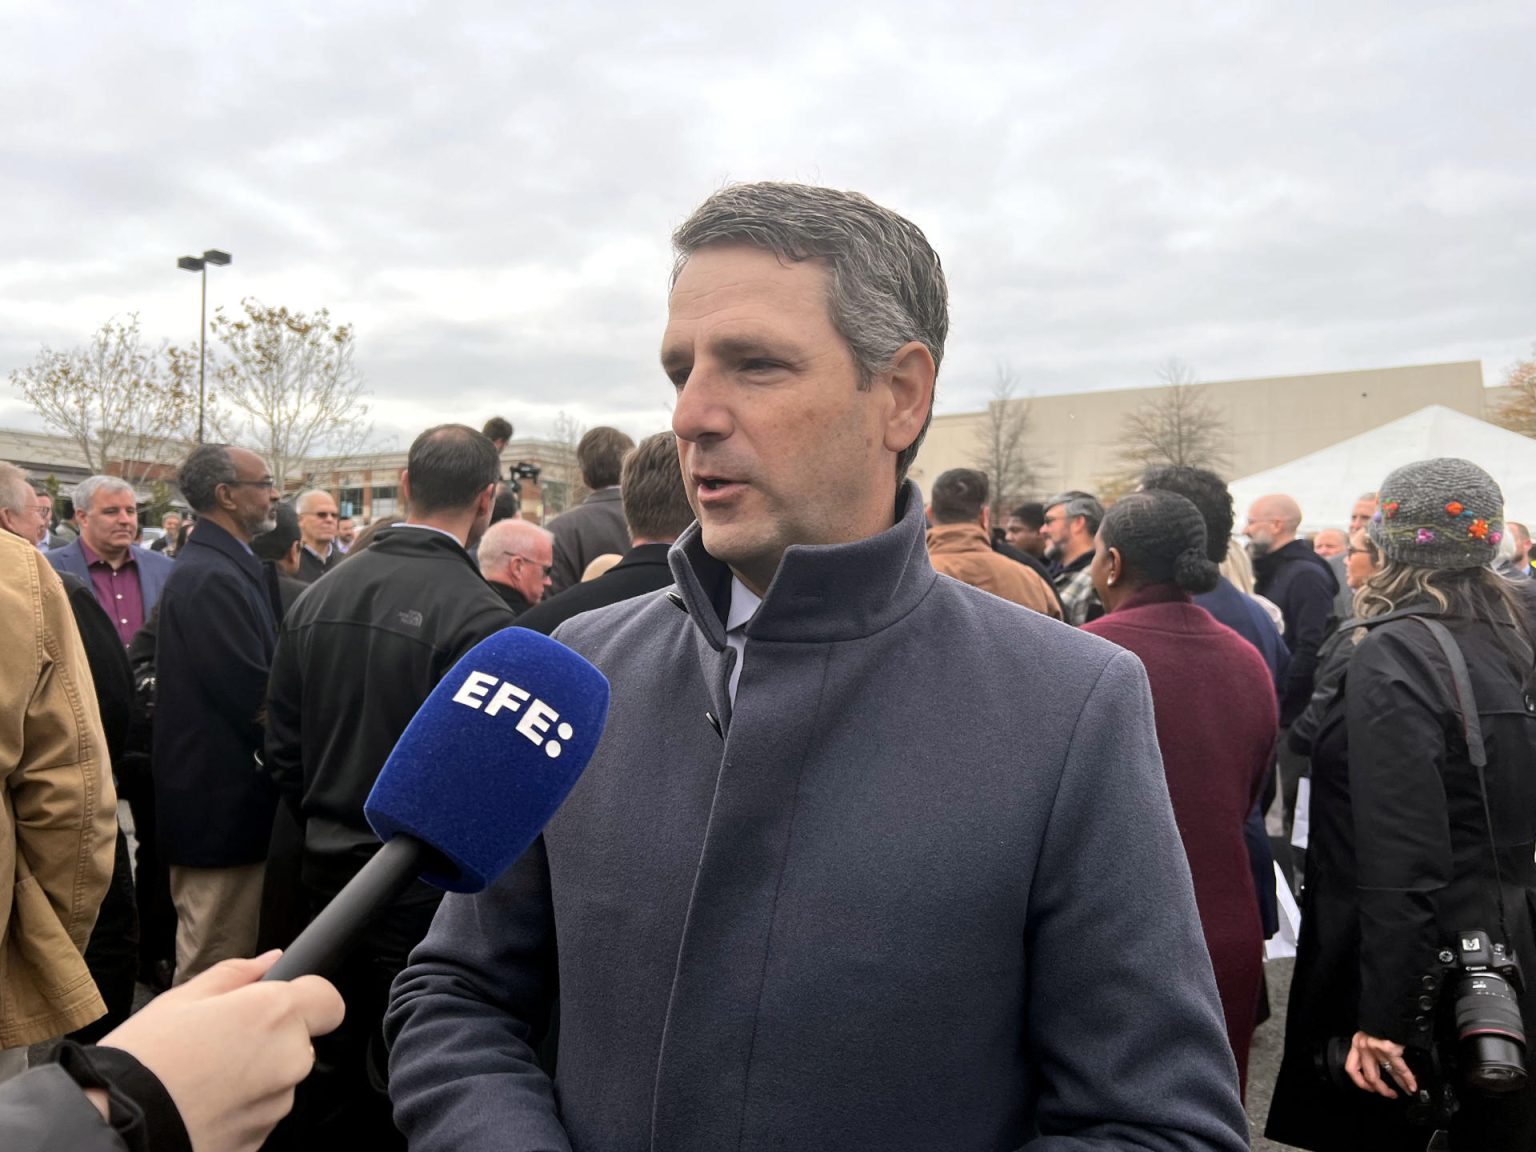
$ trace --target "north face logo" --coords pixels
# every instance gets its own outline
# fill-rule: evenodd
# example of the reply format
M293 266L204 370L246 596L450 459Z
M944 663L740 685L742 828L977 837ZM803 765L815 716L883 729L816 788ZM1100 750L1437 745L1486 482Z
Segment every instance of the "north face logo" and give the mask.
M401 624L408 627L416 628L420 628L424 621L423 615L420 611L414 610L403 610L396 613Z

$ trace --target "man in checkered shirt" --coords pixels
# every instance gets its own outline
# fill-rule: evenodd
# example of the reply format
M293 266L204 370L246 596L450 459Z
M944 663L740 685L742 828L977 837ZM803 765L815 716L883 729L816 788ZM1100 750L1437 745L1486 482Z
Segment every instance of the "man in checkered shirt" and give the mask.
M1045 518L1042 533L1048 541L1047 556L1056 563L1058 569L1053 579L1064 608L1066 622L1077 627L1104 614L1103 608L1094 589L1089 568L1093 557L1095 537L1104 515L1104 508L1093 495L1079 491L1068 491L1046 501Z

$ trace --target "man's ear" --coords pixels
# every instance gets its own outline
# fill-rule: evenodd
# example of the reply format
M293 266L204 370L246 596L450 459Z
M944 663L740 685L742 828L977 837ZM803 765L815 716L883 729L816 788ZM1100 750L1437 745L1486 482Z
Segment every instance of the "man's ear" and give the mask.
M409 510L411 502L411 487L408 469L402 469L399 475L399 485L401 497L401 503L405 509Z
M888 389L890 406L885 420L884 447L894 453L899 453L910 447L918 438L931 412L937 369L931 353L919 341L910 341L898 350L889 367L878 379L877 385Z
M984 503L980 512L980 523L983 530L990 538L991 528L990 507Z

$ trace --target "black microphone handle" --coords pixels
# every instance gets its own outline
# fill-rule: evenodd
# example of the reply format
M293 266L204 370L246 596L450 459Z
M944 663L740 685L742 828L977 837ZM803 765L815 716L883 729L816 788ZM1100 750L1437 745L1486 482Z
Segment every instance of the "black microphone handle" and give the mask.
M402 833L388 840L291 944L262 980L289 980L307 974L328 975L350 951L367 925L413 883L434 853L426 844Z

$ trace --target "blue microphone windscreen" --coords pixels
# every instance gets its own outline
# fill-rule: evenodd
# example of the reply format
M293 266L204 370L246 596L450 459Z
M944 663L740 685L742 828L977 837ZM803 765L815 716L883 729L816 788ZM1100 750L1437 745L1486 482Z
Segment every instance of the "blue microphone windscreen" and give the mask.
M422 878L452 892L477 892L497 878L537 837L564 800L594 752L605 724L610 694L607 679L582 656L538 633L512 626L482 641L455 664L414 716L383 767L366 802L365 816L383 841L404 832L436 849L455 870L425 872Z

